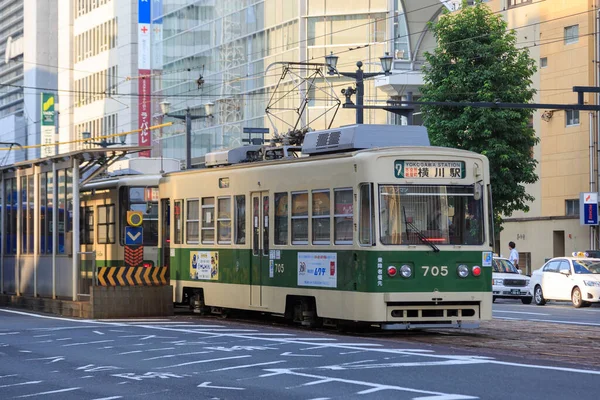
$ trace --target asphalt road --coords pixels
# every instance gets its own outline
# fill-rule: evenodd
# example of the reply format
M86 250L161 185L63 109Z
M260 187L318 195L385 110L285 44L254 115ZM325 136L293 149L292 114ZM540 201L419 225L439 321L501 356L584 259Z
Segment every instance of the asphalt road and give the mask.
M526 362L509 354L492 357L483 352L458 350L452 346L452 337L446 343L435 345L402 341L402 333L394 340L352 336L283 327L276 327L214 319L182 318L106 321L75 320L0 308L0 398L87 399L133 399L140 398L165 399L191 398L198 399L296 399L300 400L355 399L412 399L429 400L525 398L532 399L597 399L600 371L575 365L531 358Z
M538 306L533 303L529 305L522 304L520 300L502 299L497 299L493 306L493 318L497 319L516 320L521 320L587 326L595 326L600 327L600 304L592 304L592 307L575 309L570 302L549 302L543 306Z

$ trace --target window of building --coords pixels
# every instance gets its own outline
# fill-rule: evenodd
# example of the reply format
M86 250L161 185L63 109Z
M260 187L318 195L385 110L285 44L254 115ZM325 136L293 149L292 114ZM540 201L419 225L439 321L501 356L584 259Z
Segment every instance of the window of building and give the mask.
M288 193L275 193L274 198L275 213L275 217L274 244L279 245L287 245L288 239Z
M236 220L235 243L238 244L245 244L246 232L246 219L245 210L246 208L245 195L238 195L240 196L235 196L236 212L235 218Z
M198 198L193 200L187 200L187 208L186 231L186 243L191 244L195 244L199 243L199 202Z
M532 0L508 0L508 8L512 8L524 5L531 4L532 2Z
M353 193L351 188L346 189L335 189L334 192L335 205L334 212L334 219L335 223L334 230L334 244L352 244L353 226Z
M568 216L579 216L580 211L579 208L580 208L579 203L579 199L567 199L569 200L565 200L565 215Z
M231 197L225 197L223 198L218 198L218 206L217 229L218 244L231 244L231 235L232 231L231 218Z
M182 225L183 205L183 200L176 200L174 203L174 244L183 244L183 229Z
M329 190L312 191L312 238L313 244L330 244L330 228L331 224L330 213L330 194Z
M16 254L17 252L16 236L17 232L17 210L18 200L16 178L11 178L9 179L4 179L4 191L6 200L3 206L6 207L4 225L5 239L6 241L5 254Z
M292 211L291 215L292 223L291 228L292 244L308 244L308 192L301 192L299 193L292 193Z
M564 28L564 43L567 44L577 43L578 42L579 32L579 26L577 25L573 25Z
M548 61L547 57L542 57L544 58L540 58L540 67L543 68L547 67L548 63Z
M98 215L98 244L115 244L115 204L109 204L107 205L101 205L97 207Z
M215 202L214 197L209 197L205 198L202 198L202 244L214 244L215 212L214 214Z
M579 125L580 122L579 117L579 110L566 110L566 126L572 126Z

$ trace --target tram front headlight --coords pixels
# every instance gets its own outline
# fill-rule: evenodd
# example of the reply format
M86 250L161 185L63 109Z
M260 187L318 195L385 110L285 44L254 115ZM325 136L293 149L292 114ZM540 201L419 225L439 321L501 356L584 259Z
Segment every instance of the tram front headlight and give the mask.
M469 274L469 270L467 266L463 264L462 264L457 267L457 274L462 278L466 278Z
M410 278L412 275L412 268L408 265L403 265L400 269L401 276L404 278Z

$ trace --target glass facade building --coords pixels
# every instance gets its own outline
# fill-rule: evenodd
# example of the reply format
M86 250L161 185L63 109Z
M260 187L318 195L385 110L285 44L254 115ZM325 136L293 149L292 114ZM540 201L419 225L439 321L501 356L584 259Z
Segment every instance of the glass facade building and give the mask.
M362 61L364 70L370 72L381 71L379 59L386 51L392 54L397 41L393 41L394 21L391 10L395 3L386 0L261 0L164 0L153 3L152 20L154 30L163 32L153 40L153 53L162 57L153 57L153 115L160 114L159 102L169 101L171 113L183 114L188 107L193 115L203 115L206 103L214 103L212 117L195 119L192 123L192 157L198 157L213 149L241 145L244 127L268 127L271 133L284 133L299 118L314 129L326 128L332 121L331 102L325 92L332 92L344 102L340 90L353 85L353 80L339 76L318 76L314 87L306 86L301 77L310 74L306 70L285 76L280 83L286 62L324 63L326 55L332 52L339 56L338 70L355 72L357 61ZM185 142L185 125L174 119L174 125L162 130L164 157L183 158ZM365 82L365 104L376 104L389 98L384 92L376 89L373 79ZM355 121L355 111L339 108L332 126L351 124ZM365 123L387 123L388 117L384 111L365 110ZM274 118L266 118L265 109L271 100L278 104L271 109ZM306 95L308 106L300 118L297 111Z

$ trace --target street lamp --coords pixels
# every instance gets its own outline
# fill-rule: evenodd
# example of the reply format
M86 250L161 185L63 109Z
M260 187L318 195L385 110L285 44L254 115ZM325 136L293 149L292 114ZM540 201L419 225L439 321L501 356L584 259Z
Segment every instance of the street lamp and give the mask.
M191 115L189 106L186 110L185 115L169 114L171 103L167 101L160 102L161 111L163 115L174 118L185 120L186 126L186 154L185 161L186 169L191 169L191 121L197 119L212 118L213 116L214 104L210 102L204 105L205 111L205 115L197 116Z
M363 64L360 60L356 64L358 69L354 72L342 72L337 70L337 66L338 56L335 56L332 51L331 54L325 57L326 63L328 67L328 74L331 75L337 74L355 79L356 83L356 89L348 89L342 92L344 93L348 99L351 94L356 94L356 124L363 124L364 118L364 111L363 107L364 101L364 79L381 75L389 76L392 66L393 57L387 51L384 56L380 57L380 60L383 71L384 72L366 73L361 69Z
M85 143L100 146L104 148L106 148L110 146L119 145L125 145L126 139L125 135L120 136L120 143L114 142L108 142L105 137L99 142L88 142L91 138L91 133L89 132L82 132L82 138L84 139Z

